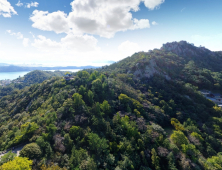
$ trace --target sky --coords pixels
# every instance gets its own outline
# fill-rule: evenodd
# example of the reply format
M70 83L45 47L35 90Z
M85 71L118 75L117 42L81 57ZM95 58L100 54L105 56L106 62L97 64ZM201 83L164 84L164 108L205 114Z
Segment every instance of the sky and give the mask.
M118 61L135 53L135 52L151 50L155 48L161 48L162 44L169 42L184 40L197 46L201 45L213 51L222 51L222 0L73 0L38 0L34 1L26 0L0 0L0 63L4 63L28 65L67 66L79 66L92 65L99 66L108 64L114 61Z

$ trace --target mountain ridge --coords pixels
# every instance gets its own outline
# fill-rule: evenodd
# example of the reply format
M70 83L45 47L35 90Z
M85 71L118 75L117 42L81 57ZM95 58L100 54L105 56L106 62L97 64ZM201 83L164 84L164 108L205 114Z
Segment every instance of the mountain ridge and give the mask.
M48 166L55 164L62 168L73 170L77 169L84 170L98 169L125 170L131 169L142 170L158 169L169 170L183 169L210 170L222 167L221 155L222 149L222 112L221 108L201 94L200 89L215 90L222 95L222 72L220 67L222 54L218 53L214 56L209 53L201 53L201 60L195 53L182 56L162 49L148 52L140 52L111 65L95 69L88 69L71 74L72 79L66 79L62 77L53 77L38 84L34 84L17 91L0 99L0 151L29 141L21 151L21 157L27 157L34 161L32 168L38 170L43 165Z

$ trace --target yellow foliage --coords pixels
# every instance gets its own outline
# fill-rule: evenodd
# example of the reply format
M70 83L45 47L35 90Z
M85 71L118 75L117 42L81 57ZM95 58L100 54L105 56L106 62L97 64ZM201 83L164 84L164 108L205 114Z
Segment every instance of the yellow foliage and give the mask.
M42 165L41 170L68 170L65 168L61 168L57 165L53 165L45 166L47 165Z
M171 118L171 123L175 128L176 130L181 131L185 131L185 130L181 123L175 118Z
M0 170L31 170L31 166L33 161L28 159L29 158L23 157L16 157L15 159L6 163L4 163L1 167L0 165Z

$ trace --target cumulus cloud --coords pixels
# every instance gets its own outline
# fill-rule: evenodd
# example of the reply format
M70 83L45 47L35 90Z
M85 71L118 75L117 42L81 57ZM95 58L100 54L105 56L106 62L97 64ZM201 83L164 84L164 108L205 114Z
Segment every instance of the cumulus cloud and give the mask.
M48 31L54 31L57 33L68 32L69 30L68 22L67 20L67 16L64 12L60 11L55 12L51 13L49 13L46 11L41 11L35 10L34 9L33 14L30 18L30 20L34 22L32 25L35 28L37 28L41 30Z
M80 35L68 34L66 37L61 39L61 43L63 47L69 50L79 51L80 52L84 51L85 52L99 50L99 47L98 49L97 44L98 40L92 36L86 35Z
M158 25L158 23L154 21L153 20L152 25Z
M53 49L60 49L62 47L60 43L57 42L50 39L48 39L45 37L41 35L39 35L37 40L36 38L34 41L34 43L32 43L32 47L33 46L39 49L47 51Z
M96 40L93 36L85 35L80 35L68 34L66 37L62 38L60 42L57 42L47 38L41 35L39 35L37 39L34 40L34 43L31 45L41 50L46 51L55 50L59 51L64 50L62 51L79 52L86 52L99 50L99 48L97 46L97 38Z
M14 4L19 7L23 6L23 3L19 2L21 1L19 0L17 4Z
M11 5L10 2L9 2L6 0L0 0L0 15L2 15L4 17L11 17L13 15L17 15L17 13Z
M55 31L56 33L60 33L64 32L66 33L71 32L78 35L85 34L91 34L98 35L102 37L110 38L114 36L116 32L129 30L149 28L150 26L148 19L139 19L133 18L131 11L138 11L140 3L143 1L146 7L152 10L159 6L164 0L109 0L76 0L71 2L72 10L68 15L61 11L50 13L47 11L41 11L35 10L30 18L31 21L33 21L33 27L43 30L50 31Z
M39 3L37 2L30 2L32 3L27 3L25 7L28 8L34 7L38 7Z
M29 45L29 38L24 38L23 41L23 45L24 47L28 47Z
M146 7L150 9L151 10L152 10L159 7L162 3L164 3L165 0L143 0Z
M124 57L122 58L130 56L136 52L140 51L141 50L140 46L136 43L130 42L131 41L126 41L122 43L121 43L118 48L119 54L120 52L121 57Z

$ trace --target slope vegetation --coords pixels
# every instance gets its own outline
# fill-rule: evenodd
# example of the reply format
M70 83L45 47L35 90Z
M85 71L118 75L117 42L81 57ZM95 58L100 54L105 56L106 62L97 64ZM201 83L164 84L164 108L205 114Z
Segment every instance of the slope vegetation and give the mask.
M74 79L69 80L59 77L54 77L37 84L26 87L0 99L0 149L4 150L26 142L30 143L22 149L21 156L34 160L32 168L37 169L55 164L65 169L120 169L124 170L133 169L143 170L156 169L170 170L183 169L222 169L222 154L222 109L204 97L198 90L207 89L221 91L221 70L215 66L221 61L221 53L213 52L208 54L199 52L200 49L189 44L181 44L190 46L208 59L209 64L205 67L206 62L196 59L196 55L186 55L186 50L181 53L167 49L155 50L148 53L138 53L119 62L96 70L81 71L75 74ZM181 43L176 44L180 47Z

